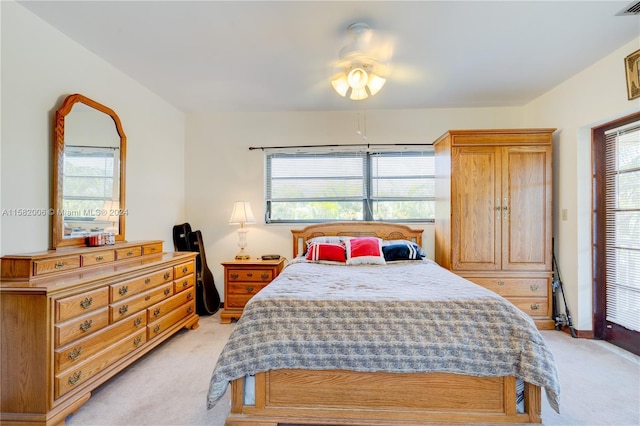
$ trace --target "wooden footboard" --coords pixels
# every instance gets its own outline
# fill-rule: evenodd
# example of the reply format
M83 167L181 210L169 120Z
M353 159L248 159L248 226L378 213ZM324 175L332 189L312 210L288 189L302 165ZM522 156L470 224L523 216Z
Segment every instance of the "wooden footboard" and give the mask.
M232 382L231 411L226 421L227 426L238 425L317 424L330 425L392 425L434 422L507 423L541 423L541 389L537 386L525 383L525 413L516 413L516 381L514 377L497 377L485 378L443 373L365 373L337 370L278 370L256 374L255 379L255 405L244 405L244 378Z

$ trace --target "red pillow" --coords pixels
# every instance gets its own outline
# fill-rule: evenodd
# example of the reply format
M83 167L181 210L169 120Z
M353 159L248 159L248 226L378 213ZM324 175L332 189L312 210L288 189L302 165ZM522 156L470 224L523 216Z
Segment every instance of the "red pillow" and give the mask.
M308 247L306 258L307 260L320 261L318 260L341 262L346 262L345 244L321 243L311 243Z
M382 250L381 239L374 237L362 237L348 240L346 244L347 258L346 263L351 265L362 264L386 264Z

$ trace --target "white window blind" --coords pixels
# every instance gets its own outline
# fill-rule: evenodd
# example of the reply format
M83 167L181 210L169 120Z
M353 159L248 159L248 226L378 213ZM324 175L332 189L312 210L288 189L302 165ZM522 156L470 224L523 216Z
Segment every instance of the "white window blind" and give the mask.
M434 216L434 162L433 151L373 152L352 150L345 152L271 152L266 154L266 223L314 222L340 220L430 221Z
M640 122L634 125L612 130L606 133L606 248L606 319L631 330L640 331Z

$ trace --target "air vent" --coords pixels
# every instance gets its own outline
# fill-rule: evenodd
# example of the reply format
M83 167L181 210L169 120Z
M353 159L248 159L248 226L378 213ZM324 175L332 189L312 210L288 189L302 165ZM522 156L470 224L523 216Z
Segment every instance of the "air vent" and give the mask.
M627 6L627 7L616 14L618 16L639 15L640 13L640 2L634 2Z

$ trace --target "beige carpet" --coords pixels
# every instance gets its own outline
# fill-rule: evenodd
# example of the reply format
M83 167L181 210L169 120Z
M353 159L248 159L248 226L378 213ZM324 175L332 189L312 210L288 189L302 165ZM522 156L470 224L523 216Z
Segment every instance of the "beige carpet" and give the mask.
M230 406L228 394L211 410L206 410L206 396L210 376L217 357L235 325L221 325L218 314L210 317L201 317L199 329L183 330L146 356L96 390L89 401L75 414L67 419L68 426L108 425L201 425L222 426ZM542 420L546 425L607 425L611 426L640 425L640 358L602 342L583 339L574 339L563 332L544 330L543 334L556 358L561 384L561 415L556 414L547 403L543 394Z

